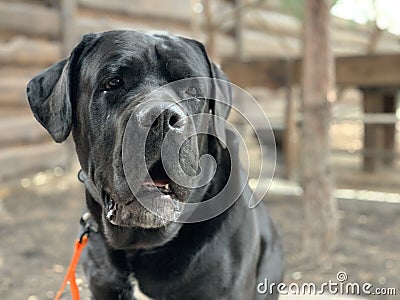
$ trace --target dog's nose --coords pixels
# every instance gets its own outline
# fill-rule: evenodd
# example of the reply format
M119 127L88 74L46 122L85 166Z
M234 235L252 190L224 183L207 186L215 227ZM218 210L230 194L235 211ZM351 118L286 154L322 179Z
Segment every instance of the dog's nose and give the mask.
M184 128L186 124L186 116L184 112L177 104L169 103L160 103L152 103L146 104L141 109L138 120L139 126L143 128L143 129L148 128L158 129L166 132L170 130L178 131Z

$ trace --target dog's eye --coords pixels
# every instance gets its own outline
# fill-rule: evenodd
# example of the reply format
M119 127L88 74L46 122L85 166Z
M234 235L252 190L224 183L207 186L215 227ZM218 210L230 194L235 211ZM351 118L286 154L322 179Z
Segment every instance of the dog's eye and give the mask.
M196 97L200 96L200 93L198 88L193 86L191 86L186 89L185 93L189 95L189 96Z
M108 80L105 85L105 90L107 91L111 91L116 89L122 86L123 85L123 81L121 77L115 77Z

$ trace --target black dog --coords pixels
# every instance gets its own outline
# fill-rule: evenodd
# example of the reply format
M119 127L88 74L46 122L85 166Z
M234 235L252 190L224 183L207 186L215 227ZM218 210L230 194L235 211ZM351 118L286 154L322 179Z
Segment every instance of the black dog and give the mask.
M86 204L99 228L97 233L91 233L84 260L84 268L94 299L135 299L134 290L137 282L144 294L154 299L277 299L278 295L260 295L257 291L257 284L266 280L271 283L281 283L283 270L282 248L275 229L263 206L250 210L247 203L252 193L246 184L244 191L235 191L237 183L246 180L237 162L236 138L217 121L202 125L211 126L225 140L226 146L213 136L204 134L189 138L181 146L179 159L183 170L190 175L196 175L199 170L199 158L206 153L212 155L217 163L216 173L208 184L195 188L188 188L170 179L163 167L160 157L160 143L168 130L178 136L182 133L196 133L187 118L195 114L212 112L216 117L228 118L229 106L200 96L202 86L189 86L180 90L170 89L167 101L161 94L159 100L142 105L146 95L159 87L180 79L196 77L225 78L221 70L209 61L203 45L194 40L170 35L153 35L130 31L112 31L103 33L86 35L68 58L53 65L32 79L27 88L29 102L35 117L48 131L56 142L63 142L72 133L82 170L87 177ZM151 178L150 184L140 171L134 169L131 175L144 182L141 188L148 198L154 200L158 214L153 213L141 205L129 188L122 161L124 131L130 117L133 118L134 134L150 130L146 140L146 164ZM222 191L230 174L234 183L224 195L225 200L238 192L239 198L231 207L221 214L203 222L189 223L173 222L177 208L171 206L171 199L184 203L200 202L211 198ZM135 141L131 141L127 151L135 157ZM173 99L187 99L177 105Z

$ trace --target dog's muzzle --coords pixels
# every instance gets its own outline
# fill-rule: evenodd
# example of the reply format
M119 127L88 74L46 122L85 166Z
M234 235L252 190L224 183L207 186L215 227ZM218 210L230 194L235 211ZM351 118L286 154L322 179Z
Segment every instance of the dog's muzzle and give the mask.
M153 100L142 103L134 108L124 131L122 150L122 162L125 179L129 187L129 194L126 187L119 191L115 191L115 195L123 195L123 197L108 196L104 198L105 215L109 222L118 226L126 226L157 227L178 219L183 209L183 203L187 201L190 191L187 184L181 185L183 178L195 176L199 167L199 154L196 129L191 118L183 108L177 103L166 101L157 101ZM122 186L115 181L114 186Z

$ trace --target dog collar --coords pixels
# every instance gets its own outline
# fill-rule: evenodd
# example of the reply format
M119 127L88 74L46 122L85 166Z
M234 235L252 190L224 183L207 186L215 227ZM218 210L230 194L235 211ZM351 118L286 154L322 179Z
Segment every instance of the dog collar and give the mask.
M80 223L83 228L83 232L81 235L80 240L84 235L88 235L93 232L96 233L98 232L98 225L97 223L90 212L86 212L81 216Z
M95 199L94 200L100 204L101 204L102 200L101 195L98 191L98 190L92 180L87 176L85 172L81 169L78 173L78 177L79 181L83 183L91 196Z

